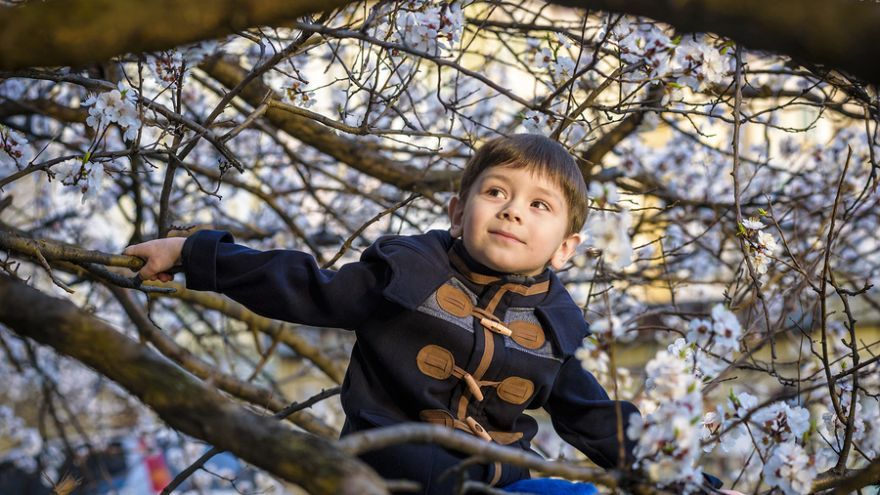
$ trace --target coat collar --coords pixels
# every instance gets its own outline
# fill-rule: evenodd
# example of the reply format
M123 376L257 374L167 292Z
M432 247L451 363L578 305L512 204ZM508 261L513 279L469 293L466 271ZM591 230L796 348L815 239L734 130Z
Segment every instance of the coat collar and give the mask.
M421 303L457 272L463 268L450 261L450 252L458 253L464 264L464 270L482 277L496 277L496 282L534 284L549 283L547 294L535 308L536 315L550 328L550 334L557 351L564 356L572 356L590 331L580 308L575 303L555 274L549 269L535 277L525 277L500 274L481 265L467 255L463 248L453 249L454 241L446 230L432 230L424 234L412 236L383 236L365 251L361 259L365 262L385 262L390 268L390 279L383 292L385 298L410 310L416 310Z

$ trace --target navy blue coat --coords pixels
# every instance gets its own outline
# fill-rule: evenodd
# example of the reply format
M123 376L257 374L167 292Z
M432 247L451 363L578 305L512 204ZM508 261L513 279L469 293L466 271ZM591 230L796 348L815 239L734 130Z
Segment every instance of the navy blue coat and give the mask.
M234 243L230 233L202 230L185 241L182 258L189 289L221 292L266 317L305 324L354 330L357 336L340 397L347 419L343 434L412 420L443 424L492 441L530 451L530 441L537 432L537 421L523 413L525 409L546 408L559 435L604 468L618 466L617 407L619 403L624 428L631 413L638 411L631 403L612 401L591 373L585 371L573 354L589 331L581 311L550 269L533 278L495 273L470 258L459 241L454 241L446 231L435 230L419 236L383 236L364 252L359 262L346 264L337 271L319 269L312 255L290 250L257 251ZM466 457L433 445L401 445L365 454L362 458L386 478L421 481L427 493L450 494L454 476L438 477ZM497 463L486 466L470 466L468 476L499 486L528 477L527 470ZM627 463L631 463L632 441L624 446Z

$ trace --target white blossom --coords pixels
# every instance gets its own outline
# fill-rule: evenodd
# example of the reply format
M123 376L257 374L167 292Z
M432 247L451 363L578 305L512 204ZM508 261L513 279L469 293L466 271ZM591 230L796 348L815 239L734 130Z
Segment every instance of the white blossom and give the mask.
M687 353L681 351L683 343L679 343L677 352L660 351L646 366L646 392L649 398L658 404L658 408L643 419L636 414L631 417L627 432L628 437L637 442L634 452L639 466L643 468L652 481L664 485L682 481L687 484L686 492L691 490L701 477L700 469L695 465L700 452L700 429L698 425L703 414L700 384L688 370Z
M88 161L83 164L84 169L83 174L85 179L79 184L83 193L82 201L84 204L86 200L97 198L103 190L104 184L104 169L103 164Z
M806 454L803 448L794 442L784 442L776 446L773 450L763 469L766 483L772 487L779 488L786 495L798 495L812 492L812 484L817 474L814 464Z
M0 125L0 172L23 169L32 159L33 155L27 139L22 134L6 126Z
M674 62L674 71L679 74L676 82L680 85L689 87L694 91L699 91L704 89L710 84L722 83L724 79L731 71L731 58L727 55L722 55L718 49L707 42L705 36L701 35L694 38L689 36L684 38L675 49Z
M289 87L284 88L285 98L296 106L303 108L311 108L315 103L315 92L304 89L305 84L295 80Z
M616 205L619 200L619 196L617 188L614 183L608 182L591 181L588 190L588 197L594 202L601 206L607 205Z
M765 226L761 221L753 217L754 218L745 219L741 222L744 228L750 230L762 230Z
M703 319L694 319L689 322L688 328L689 330L686 337L688 342L692 342L701 347L707 348L714 334L712 321Z
M523 125L529 133L542 134L547 133L547 116L543 113L531 110L529 110L524 115L523 122L522 120Z
M426 2L411 2L406 5L411 9L399 11L396 20L396 26L398 39L401 43L414 49L434 55L440 55L442 51L450 51L459 42L464 23L464 18L460 4L455 2L442 6Z
M117 88L89 98L83 102L83 106L90 106L86 124L101 133L109 124L116 123L124 132L124 139L134 140L141 125L136 104L136 97L132 89L126 88L121 81Z
M567 80L573 77L576 65L574 61L569 57L565 56L557 57L556 61L550 65L550 69L555 75L563 80Z
M620 213L605 210L592 214L588 220L587 224L588 242L594 247L601 250L605 263L614 270L619 270L631 265L633 256L633 248L629 229L633 220L628 209L621 209Z

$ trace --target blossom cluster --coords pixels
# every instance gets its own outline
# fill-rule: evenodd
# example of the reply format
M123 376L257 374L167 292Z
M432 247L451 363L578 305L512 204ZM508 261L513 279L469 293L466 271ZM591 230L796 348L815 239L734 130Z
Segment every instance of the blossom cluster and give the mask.
M634 452L637 466L641 467L653 482L666 486L676 483L685 483L684 493L688 493L703 480L701 470L696 464L700 451L700 438L698 424L702 415L701 382L690 372L686 356L671 346L669 350L661 351L646 366L647 379L646 394L658 407L644 418L636 414L632 414L627 432L629 438L637 442Z
M443 50L448 51L453 49L454 45L460 41L464 23L464 16L460 4L455 2L443 5L433 4L432 2L415 0L406 4L404 8L399 11L396 18L396 27L398 40L403 44L414 49L434 55L439 55Z
M296 106L303 108L311 108L315 103L315 92L304 89L305 84L298 81L295 81L284 89L285 98Z
M28 164L33 159L31 150L25 137L21 133L0 124L0 171L17 169L15 170L19 170Z
M693 344L696 348L693 356L694 370L697 375L705 379L717 376L726 366L726 362L712 356L731 356L739 350L742 331L741 325L735 315L721 304L716 304L712 309L709 319L696 318L690 321L687 330L686 339L689 344Z
M208 56L215 52L219 46L217 41L208 40L163 51L152 53L148 58L150 68L157 80L170 84L177 84L185 73L195 66Z
M541 46L541 39L531 38L527 39L527 56L532 68L543 70L547 70L549 73L557 78L557 83L562 83L574 76L576 67L578 66L574 59L560 52L560 48L570 48L570 44L566 38L558 33L556 33L556 39L559 43L555 45L556 49L554 50L546 46Z
M679 85L686 85L694 91L702 90L712 84L720 84L725 80L725 76L730 72L731 66L730 58L722 53L716 48L706 42L704 35L694 36L689 36L682 40L675 49L674 56L675 65L681 68L681 74L676 81Z
M104 165L90 160L88 154L81 161L77 162L70 161L62 163L53 167L53 173L59 178L61 183L67 186L78 186L83 195L82 202L96 198L103 192L105 185L105 174Z
M759 457L764 461L762 473L767 484L788 495L811 493L812 484L818 473L830 467L831 457L824 451L810 455L802 444L804 437L811 430L810 412L803 407L780 401L758 408L757 397L745 392L736 395L731 391L726 412L720 405L715 413L707 415L704 421L703 440L709 440L720 431L727 431L722 446L734 444L742 437L750 437L749 443L757 448Z
M125 87L121 81L117 88L89 98L82 104L89 107L89 116L86 121L87 125L101 132L110 124L115 123L124 131L124 139L132 141L136 138L141 125L136 104L136 96L132 89Z
M614 211L605 207L618 204L618 196L616 188L613 184L602 185L594 182L590 187L589 195L593 205L601 209L589 217L587 224L588 243L593 247L601 250L604 262L614 270L620 270L630 265L633 257L633 247L629 230L632 224L632 215L626 207L618 205L618 211Z
M657 79L669 76L675 77L677 85L690 87L694 91L705 89L708 85L721 82L731 71L732 64L731 58L724 50L720 50L711 44L704 35L693 35L677 40L672 39L656 24L635 24L622 20L612 29L612 39L617 41L623 60L630 64L643 63L650 79Z
M741 232L745 237L749 245L749 251L753 256L752 261L756 271L761 275L765 275L771 262L771 258L778 249L778 244L775 238L770 234L761 230L766 226L757 218L753 217L742 221Z

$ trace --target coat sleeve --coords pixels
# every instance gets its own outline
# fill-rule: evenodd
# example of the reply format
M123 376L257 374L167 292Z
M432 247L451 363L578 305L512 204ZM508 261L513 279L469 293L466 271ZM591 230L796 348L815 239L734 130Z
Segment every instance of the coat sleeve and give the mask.
M337 271L320 269L312 255L292 250L260 251L236 244L230 233L206 230L197 232L186 240L181 256L188 289L219 292L242 304L261 316L309 325L352 329L369 316L384 300L382 292L387 280L387 265L380 261L361 261L345 265Z
M620 444L618 438L618 403L623 430L625 463L630 467L633 462L633 449L636 443L627 439L625 434L630 415L639 411L631 402L611 400L603 388L592 374L583 369L579 360L573 356L569 356L563 363L545 407L550 415L554 428L561 437L586 455L599 466L607 469L617 467L620 454Z

